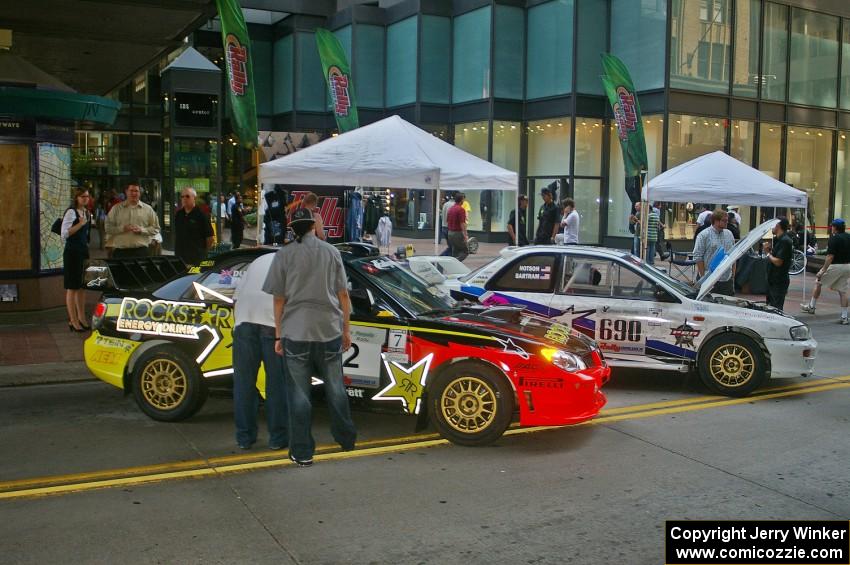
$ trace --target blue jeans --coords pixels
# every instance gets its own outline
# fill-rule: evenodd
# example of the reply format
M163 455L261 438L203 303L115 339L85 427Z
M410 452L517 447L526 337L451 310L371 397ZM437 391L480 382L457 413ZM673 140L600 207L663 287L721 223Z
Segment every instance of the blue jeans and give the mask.
M356 438L356 430L350 414L349 399L343 382L341 337L328 342L302 342L284 339L284 362L287 378L285 379L289 403L290 425L290 455L299 460L311 459L315 449L315 442L311 432L312 423L311 380L314 375L324 382L325 395L331 418L331 434L344 450L354 449Z
M654 265L654 260L656 252L656 241L648 241L647 246L646 257L645 262L650 265Z
M234 394L234 413L236 428L236 440L239 445L252 445L257 439L257 416L259 401L259 393L256 387L257 377L261 360L264 366L266 377L266 388L265 409L269 434L269 446L274 447L285 447L289 444L288 425L288 411L286 393L284 385L284 365L280 356L275 353L274 327L244 322L235 327L233 334Z

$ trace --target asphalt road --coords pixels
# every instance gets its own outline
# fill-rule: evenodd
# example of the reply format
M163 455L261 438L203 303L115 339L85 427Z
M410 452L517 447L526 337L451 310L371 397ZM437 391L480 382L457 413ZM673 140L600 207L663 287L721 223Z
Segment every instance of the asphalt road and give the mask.
M342 454L330 445L326 416L319 409L316 425L318 443L327 445L311 469L294 468L282 454L259 447L247 453L235 449L229 398L211 398L198 417L179 424L160 424L142 416L131 399L105 384L93 382L1 388L0 393L0 542L3 563L452 563L663 563L665 519L850 519L850 409L850 367L846 363L850 332L826 319L811 324L821 345L816 378L774 381L756 396L741 400L710 396L695 377L661 373L619 372L606 390L610 405L592 424L548 430L513 430L491 448L465 448L449 445L428 433L412 435L412 421L405 417L355 412L362 440L357 451Z

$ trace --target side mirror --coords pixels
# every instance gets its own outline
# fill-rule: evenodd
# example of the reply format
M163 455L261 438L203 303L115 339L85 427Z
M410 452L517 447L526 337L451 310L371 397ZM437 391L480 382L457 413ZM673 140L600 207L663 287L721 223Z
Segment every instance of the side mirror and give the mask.
M360 288L349 291L349 295L352 305L353 311L361 313L369 313L373 312L375 305L374 297L369 289Z
M662 302L667 303L676 302L675 298L671 296L669 292L659 285L655 285L654 290L654 299L658 302Z

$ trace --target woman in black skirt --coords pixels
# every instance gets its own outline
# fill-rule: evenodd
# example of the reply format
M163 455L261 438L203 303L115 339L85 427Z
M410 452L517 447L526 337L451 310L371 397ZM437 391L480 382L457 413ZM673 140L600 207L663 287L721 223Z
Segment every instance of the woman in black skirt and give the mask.
M231 216L231 235L232 249L236 249L240 247L243 239L244 229L244 216L242 195L240 193L236 193L235 198L235 203L232 209Z
M61 237L65 243L63 256L64 262L64 287L66 291L66 306L69 317L69 327L71 331L82 332L91 328L84 323L86 318L85 311L84 264L89 257L88 244L92 218L88 211L89 192L83 188L78 188L75 192L73 204L64 214L61 229Z

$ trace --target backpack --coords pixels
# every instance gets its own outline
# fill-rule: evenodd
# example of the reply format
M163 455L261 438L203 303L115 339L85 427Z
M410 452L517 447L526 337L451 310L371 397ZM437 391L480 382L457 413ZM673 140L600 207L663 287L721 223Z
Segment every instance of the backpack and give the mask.
M61 228L64 217L64 213L63 216L61 216L55 220L51 227L51 232L57 235L61 235ZM79 215L75 208L74 210L77 220L79 220ZM69 207L66 211L73 209Z

